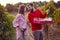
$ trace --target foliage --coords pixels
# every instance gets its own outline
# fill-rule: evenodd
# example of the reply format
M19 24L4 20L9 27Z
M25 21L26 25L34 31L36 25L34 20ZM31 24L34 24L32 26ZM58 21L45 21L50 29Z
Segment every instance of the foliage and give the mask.
M54 14L54 19L55 23L60 23L60 7L58 10L57 8L55 12L54 10L55 16Z
M54 4L54 1L50 1L48 4L44 3L44 7L43 5L40 9L44 12L46 12L46 9L50 9L49 10L47 17L52 17L55 24L56 23L60 23L60 9L59 8L57 9Z
M0 22L1 23L0 26L0 36L1 40L3 39L4 40L11 40L12 35L13 37L14 31L15 31L13 27L12 22L15 16L8 13L2 5L0 5L0 13L2 16L0 18L1 19Z

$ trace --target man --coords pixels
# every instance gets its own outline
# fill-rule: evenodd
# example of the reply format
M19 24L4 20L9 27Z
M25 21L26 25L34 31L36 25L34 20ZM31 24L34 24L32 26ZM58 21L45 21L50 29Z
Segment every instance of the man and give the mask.
M34 18L45 18L46 16L45 12L44 15L38 8L37 10L31 2L29 5L28 3L28 7L27 7L29 11L30 11L28 15L28 19L31 24L34 37L34 40L43 40L42 27L43 26L37 23L34 23Z

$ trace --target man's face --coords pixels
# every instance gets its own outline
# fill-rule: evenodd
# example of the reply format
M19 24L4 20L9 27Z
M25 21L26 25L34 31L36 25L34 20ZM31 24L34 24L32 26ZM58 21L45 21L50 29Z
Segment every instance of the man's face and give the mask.
M30 12L33 8L33 6L28 5L28 7L27 7Z

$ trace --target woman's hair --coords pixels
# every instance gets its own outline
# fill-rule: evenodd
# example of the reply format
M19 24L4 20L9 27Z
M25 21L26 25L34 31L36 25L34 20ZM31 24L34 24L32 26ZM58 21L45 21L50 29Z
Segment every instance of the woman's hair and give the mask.
M25 5L23 4L19 6L18 13L23 14L24 14L25 9Z

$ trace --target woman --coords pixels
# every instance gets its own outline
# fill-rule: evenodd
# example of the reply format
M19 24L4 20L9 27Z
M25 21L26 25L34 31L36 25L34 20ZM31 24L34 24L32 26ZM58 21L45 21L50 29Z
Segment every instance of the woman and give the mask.
M25 5L23 4L19 6L18 14L17 15L13 22L13 25L16 29L16 34L17 40L28 40L27 34L28 36L27 28L28 26L27 21L24 14L25 10Z

